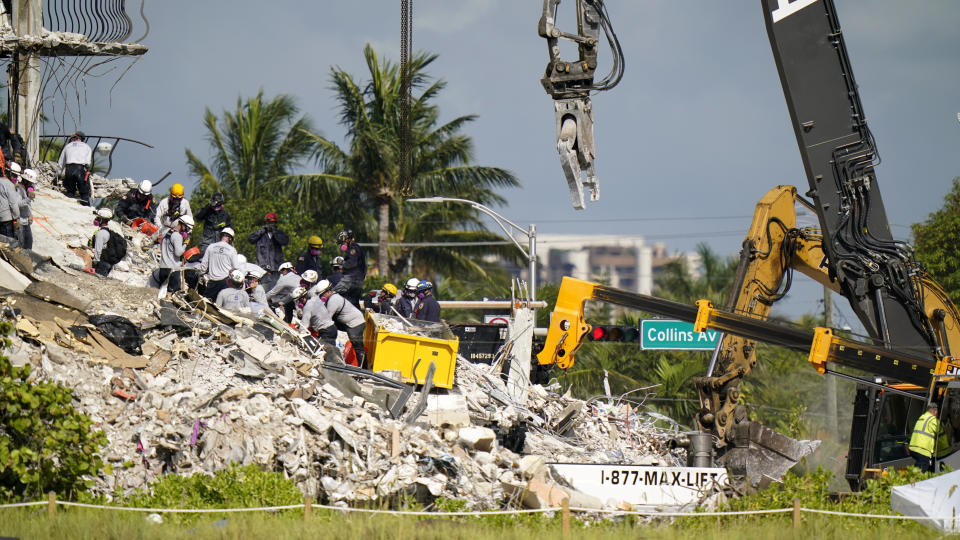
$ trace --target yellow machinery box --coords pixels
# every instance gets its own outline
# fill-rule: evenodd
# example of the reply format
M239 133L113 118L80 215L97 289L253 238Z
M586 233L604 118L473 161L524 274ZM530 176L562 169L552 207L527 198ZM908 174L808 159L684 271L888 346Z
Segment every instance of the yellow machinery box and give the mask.
M413 320L368 312L364 340L365 348L370 359L373 371L395 370L400 372L404 383L424 383L431 360L436 365L433 381L435 386L443 388L452 388L458 351L459 341L446 324ZM416 364L416 382L413 376Z

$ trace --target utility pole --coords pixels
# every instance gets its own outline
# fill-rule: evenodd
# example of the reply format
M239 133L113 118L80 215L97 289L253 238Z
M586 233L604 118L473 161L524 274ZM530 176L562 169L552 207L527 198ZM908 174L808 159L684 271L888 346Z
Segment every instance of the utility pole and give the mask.
M828 430L834 438L839 438L838 425L837 394L837 378L828 374L826 377L825 393L827 421ZM832 297L832 290L828 287L824 285L824 308L825 320L824 325L828 328L833 328ZM827 369L832 370L832 363L827 363Z
M9 18L14 34L12 38L0 39L0 58L12 58L8 71L8 107L11 129L23 137L29 154L34 159L38 158L40 129L41 79L40 60L46 57L81 57L138 56L146 53L148 47L134 43L89 41L85 38L78 39L76 34L60 33L55 28L46 33L43 27L42 0L11 0L11 13L7 14L0 7L0 16ZM90 12L83 12L84 24L87 18L94 18L103 27L120 17L129 19L126 14L99 4L95 7L84 5ZM113 38L126 39L114 33ZM74 9L83 9L78 5Z

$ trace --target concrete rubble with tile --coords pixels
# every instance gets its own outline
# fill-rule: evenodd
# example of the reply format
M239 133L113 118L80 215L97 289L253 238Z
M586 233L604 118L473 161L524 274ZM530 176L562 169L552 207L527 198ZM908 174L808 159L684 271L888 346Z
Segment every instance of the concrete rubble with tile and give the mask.
M220 313L179 296L160 303L155 290L144 287L153 259L151 239L129 229L123 231L131 242L128 259L119 264L114 279L86 274L72 248L82 247L93 230L91 211L44 185L34 211L50 230L34 232L37 248L34 254L0 244L0 255L29 286L14 290L10 276L2 278L2 302L22 312L7 355L17 364L32 363L35 379L53 381L74 389L74 403L106 433L110 443L101 453L113 472L96 480L94 491L107 495L142 488L161 474L211 473L238 462L284 472L315 500L341 505L396 501L410 496L426 503L437 497L465 500L470 509L552 506L568 496L574 506L614 507L619 501L601 501L564 486L547 464L552 462L683 465L684 453L668 444L679 428L669 420L605 398L587 402L557 393L559 386L530 385L525 402L513 402L496 368L458 359L454 389L425 394L417 388L397 419L388 410L401 391L370 379L324 368L323 353L309 354L290 333L245 319ZM104 313L124 316L144 331L143 355L134 355L107 343L91 324L86 338L70 329L87 324L87 316ZM97 180L96 196L121 195L133 182ZM410 417L423 404L422 415Z

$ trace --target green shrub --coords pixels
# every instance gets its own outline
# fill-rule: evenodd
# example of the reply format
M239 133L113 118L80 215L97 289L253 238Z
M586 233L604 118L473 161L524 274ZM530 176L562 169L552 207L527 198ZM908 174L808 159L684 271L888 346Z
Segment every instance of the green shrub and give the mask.
M52 490L65 498L72 498L89 487L89 482L83 479L85 475L99 475L103 465L98 453L107 440L102 431L93 430L91 420L71 405L72 391L53 383L34 383L30 381L31 366L27 365L21 368L14 367L5 356L0 355L0 500L22 500L35 499ZM7 336L10 330L10 324L3 321L0 325L0 335ZM9 346L9 339L3 336L2 347Z
M149 489L137 492L122 501L128 506L159 508L245 508L299 504L303 502L303 495L293 481L284 477L281 473L261 470L257 465L240 466L233 465L227 469L216 472L213 476L199 473L189 476L181 476L173 474L164 475L150 484Z

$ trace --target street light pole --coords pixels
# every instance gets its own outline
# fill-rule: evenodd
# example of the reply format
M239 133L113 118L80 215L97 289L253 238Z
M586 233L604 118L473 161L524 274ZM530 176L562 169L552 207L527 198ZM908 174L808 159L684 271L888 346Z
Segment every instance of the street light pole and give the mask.
M453 202L467 204L477 210L486 214L491 217L520 251L528 258L529 268L529 294L531 302L536 299L536 287L537 283L536 274L536 226L531 224L525 229L489 208L477 202L465 199L434 196L436 197L413 198L405 199L409 202L428 202L432 203ZM527 236L528 242L528 249L524 248L516 238L510 228Z

